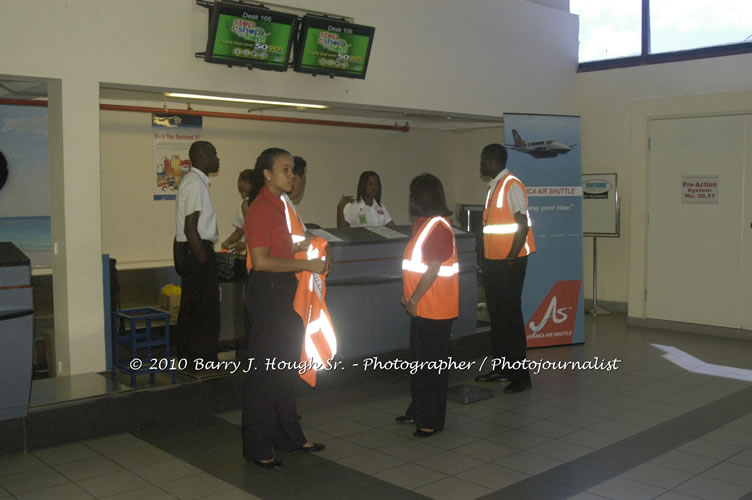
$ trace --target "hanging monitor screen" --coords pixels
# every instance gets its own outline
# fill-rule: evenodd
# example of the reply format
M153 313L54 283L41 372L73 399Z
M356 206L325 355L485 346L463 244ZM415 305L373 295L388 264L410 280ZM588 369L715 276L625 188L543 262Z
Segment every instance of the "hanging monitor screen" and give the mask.
M282 71L286 71L292 44L296 30L298 18L292 14L282 13L232 2L217 1L212 9L206 53L204 57L207 62L229 65L235 65Z
M336 21L325 18L307 15L303 19L294 62L294 71L364 79L366 74L375 29L371 27Z

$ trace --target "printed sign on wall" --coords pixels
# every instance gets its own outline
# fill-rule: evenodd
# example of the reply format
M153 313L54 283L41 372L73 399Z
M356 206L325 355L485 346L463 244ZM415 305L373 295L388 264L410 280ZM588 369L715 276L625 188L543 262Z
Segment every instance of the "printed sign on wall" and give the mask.
M152 117L153 139L153 162L155 170L154 200L175 200L178 187L183 175L190 170L190 161L188 155L189 148L193 142L201 139L202 117L190 115L160 114L154 113Z
M681 189L682 203L703 203L718 204L718 197L719 175L713 176L682 176L681 185Z

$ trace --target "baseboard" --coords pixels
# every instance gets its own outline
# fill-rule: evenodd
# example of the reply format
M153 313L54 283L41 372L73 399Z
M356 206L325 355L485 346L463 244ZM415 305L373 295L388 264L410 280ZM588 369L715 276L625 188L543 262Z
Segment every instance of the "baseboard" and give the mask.
M627 313L628 309L628 305L626 302L610 301L598 300L598 307L606 310L610 312L619 313ZM584 301L585 305L585 310L591 309L593 305L592 299L587 299L587 297Z
M752 331L741 329L691 323L646 318L628 317L627 318L627 325L631 326L667 330L672 331L715 336L720 337L752 340Z

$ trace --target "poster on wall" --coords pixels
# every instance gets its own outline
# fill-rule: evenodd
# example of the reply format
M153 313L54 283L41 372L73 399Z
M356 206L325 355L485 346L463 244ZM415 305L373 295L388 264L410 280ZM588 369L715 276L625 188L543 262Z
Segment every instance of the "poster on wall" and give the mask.
M530 217L535 239L536 253L529 257L523 293L523 311L528 347L537 347L584 343L583 238L583 219L580 138L580 118L573 116L513 114L504 113L505 144L509 153L507 167L515 175L520 178L527 188Z
M38 107L0 105L0 215L0 241L10 241L30 258L32 267L38 268L51 267L52 263L50 185L48 137L48 113L46 108Z
M152 118L153 146L153 164L155 171L154 200L175 200L178 187L183 175L190 170L190 161L188 155L189 148L193 142L201 139L202 117L190 115L170 114L161 114L153 113Z

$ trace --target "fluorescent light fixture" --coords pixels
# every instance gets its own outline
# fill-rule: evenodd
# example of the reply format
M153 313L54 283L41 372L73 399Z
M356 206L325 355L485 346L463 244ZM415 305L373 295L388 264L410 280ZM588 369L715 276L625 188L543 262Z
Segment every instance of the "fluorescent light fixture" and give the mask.
M197 99L217 101L233 102L253 104L259 104L281 106L285 106L301 108L326 109L329 106L312 104L289 102L276 101L252 99L239 98L218 96L182 93L165 93L165 97L171 97L189 99Z

